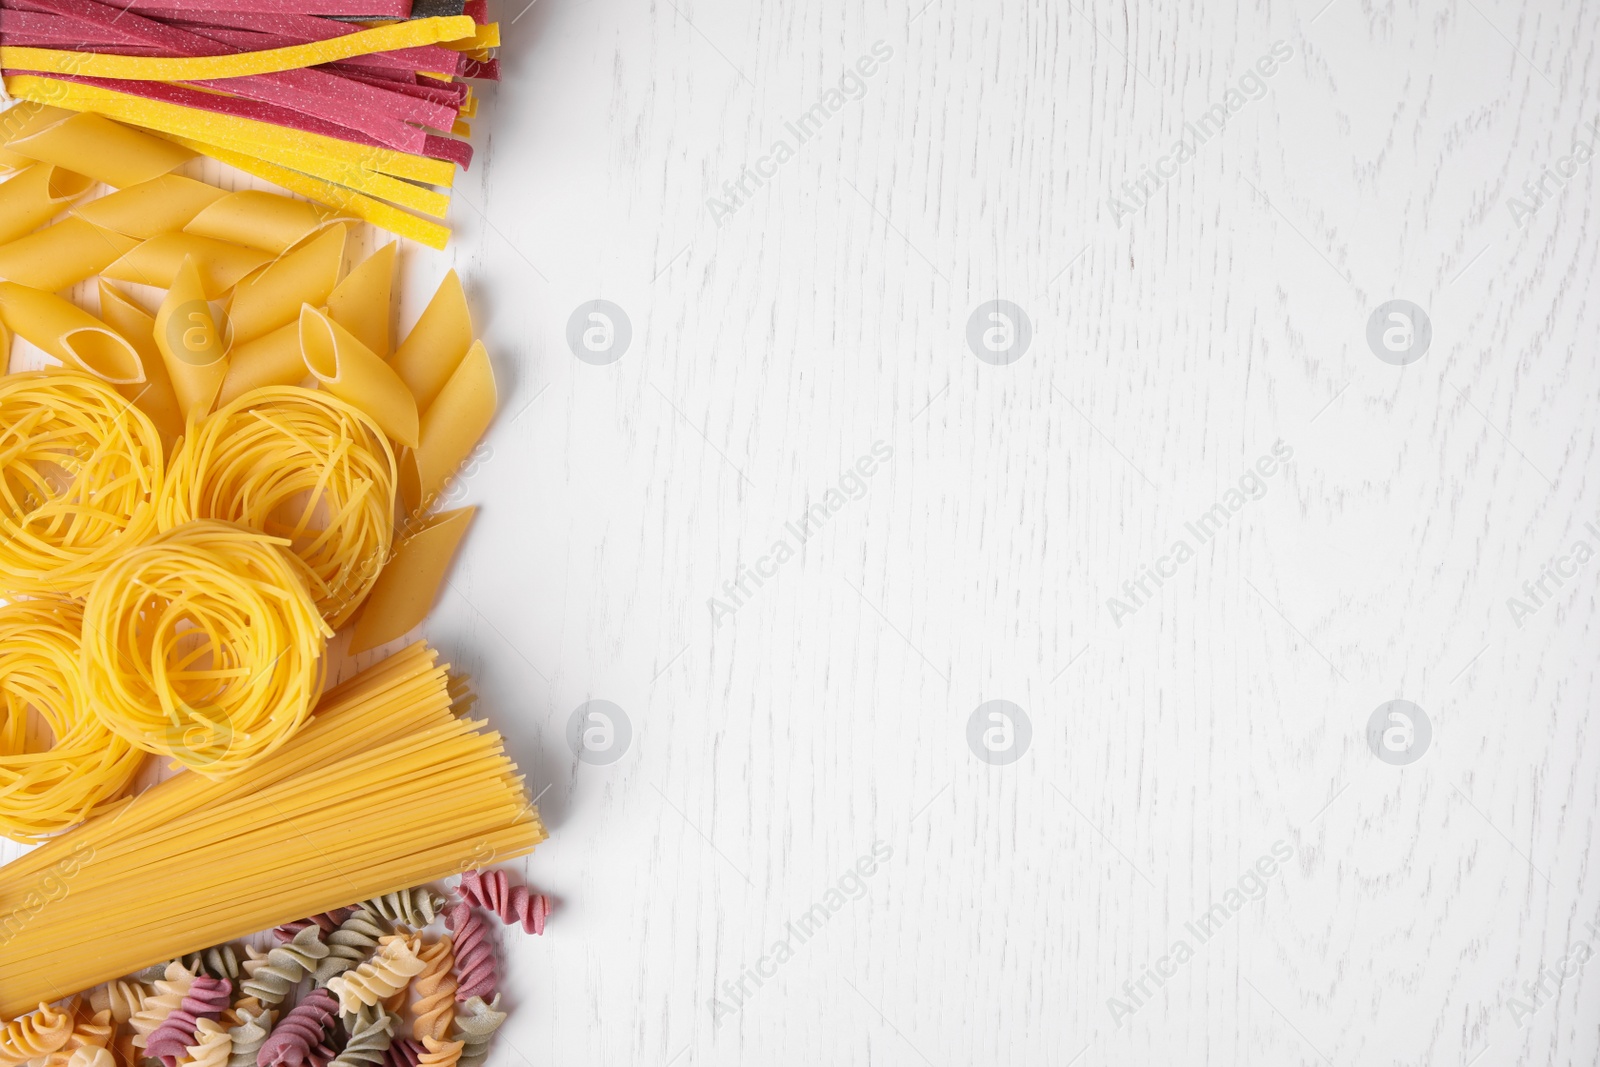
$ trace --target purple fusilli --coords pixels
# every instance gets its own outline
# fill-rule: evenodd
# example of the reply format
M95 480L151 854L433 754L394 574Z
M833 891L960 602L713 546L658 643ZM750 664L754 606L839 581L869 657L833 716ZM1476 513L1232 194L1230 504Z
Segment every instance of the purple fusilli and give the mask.
M317 989L303 999L276 1027L260 1048L257 1058L257 1067L316 1067L332 1059L334 1054L327 1043L329 1031L338 1015L338 1001L325 989Z

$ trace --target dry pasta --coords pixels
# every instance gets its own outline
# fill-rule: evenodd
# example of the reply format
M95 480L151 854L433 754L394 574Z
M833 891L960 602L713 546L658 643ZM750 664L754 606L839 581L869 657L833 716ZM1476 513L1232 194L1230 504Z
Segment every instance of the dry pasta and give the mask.
M214 413L196 426L173 457L158 517L163 530L197 518L225 519L283 539L303 565L318 609L336 630L361 606L390 553L397 470L394 454L377 425L354 406L323 392L288 386L251 391Z
M113 558L155 533L156 501L163 483L164 463L161 439L150 419L108 386L81 374L29 372L0 379L0 593L81 595Z
M13 1014L63 990L83 989L156 962L451 874L484 854L510 859L530 851L546 834L498 734L453 713L448 670L421 644L391 657L326 694L312 720L284 745L240 773L217 781L189 773L168 780L55 838L0 870L0 902L18 899L44 872L78 850L93 848L94 860L78 869L69 894L51 903L50 921L22 925L0 955L0 1013Z
M0 605L0 761L0 832L17 841L33 841L83 821L105 802L120 796L139 769L143 754L105 728L91 712L79 676L82 610L76 601L47 596ZM38 716L48 736L30 738L30 711Z
M109 728L145 751L166 755L207 776L235 772L284 744L305 721L322 686L324 642L330 636L295 565L282 550L283 541L230 523L199 519L174 528L115 559L89 590L84 613L83 671L87 698Z

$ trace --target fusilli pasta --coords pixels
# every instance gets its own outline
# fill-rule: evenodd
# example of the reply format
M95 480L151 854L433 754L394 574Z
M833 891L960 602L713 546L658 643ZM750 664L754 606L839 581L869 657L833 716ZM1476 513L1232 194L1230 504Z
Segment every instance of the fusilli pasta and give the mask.
M506 925L521 924L525 932L542 935L550 908L549 900L545 895L532 893L524 886L511 884L508 874L503 870L498 869L487 871L470 871L463 875L459 888L463 897L468 903L484 908L499 917Z
M481 1067L487 1056L489 1045L494 1034L507 1019L507 1014L499 1010L500 998L497 994L491 1003L487 1003L480 997L470 997L456 1016L450 1037L464 1044L459 1067Z
M390 933L380 916L364 908L355 909L326 939L329 952L312 973L314 984L325 987L331 979L355 967L368 958L376 951L380 939Z
M232 1009L238 1023L229 1028L231 1047L227 1067L256 1067L256 1061L260 1050L270 1033L276 1014L250 998L255 1007L246 1006L243 1001Z
M195 1043L186 1047L185 1054L177 1063L196 1067L226 1067L232 1056L232 1039L229 1031L218 1022L209 1018L203 1018L197 1021Z
M113 1022L119 1026L128 1022L147 993L137 982L125 979L117 979L96 987L90 992L90 1002L95 1011L109 1011Z
M425 1050L420 1057L418 1067L456 1067L463 1052L463 1043L454 1041L443 1041L428 1037L422 1039Z
M320 927L313 925L301 929L289 942L275 947L265 954L249 948L250 959L243 964L248 977L240 986L243 992L270 1006L281 1003L292 989L329 954L329 948L321 941L322 933Z
M0 1067L14 1067L36 1058L44 1056L64 1047L74 1030L74 1021L70 1012L55 1010L41 1003L37 1011L14 1020L0 1030Z
M454 936L455 969L458 980L456 999L462 1001L474 996L489 998L494 995L498 980L493 948L488 938L487 926L471 906L463 902L452 906L446 914L447 923Z
M186 968L209 977L236 981L240 974L240 963L233 944L224 944L198 952L186 954L180 958Z
M334 1067L373 1067L384 1062L392 1043L396 1023L393 1015L380 1011L359 1013L355 1018L355 1025L349 1029L349 1038L344 1048L333 1061Z
M446 1038L455 1014L455 997L457 982L452 972L454 964L453 945L451 939L447 936L423 948L420 957L424 966L413 981L413 989L417 998L413 1005L413 1037L419 1040L429 1037L439 1040Z
M337 1003L327 989L317 989L312 992L280 1022L260 1048L257 1059L257 1067L297 1067L320 1060L324 1054L331 1060L333 1054L325 1042L337 1015Z
M179 962L172 962L166 966L165 977L154 981L154 990L142 1000L138 1011L133 1014L129 1021L135 1033L133 1043L136 1048L144 1049L147 1039L181 1003L194 981L194 975Z
M353 970L332 979L326 988L338 997L341 1012L354 1013L363 1005L374 1005L404 990L411 979L423 969L425 963L419 958L420 936L414 935L409 939L398 935L384 937L374 957Z
M359 906L364 907L392 923L402 923L413 928L420 928L428 925L439 915L446 902L446 898L429 887L422 886L399 892L387 894L364 902Z
M198 1035L198 1023L202 1020L216 1021L228 1007L233 985L227 980L201 975L194 979L180 1006L169 1014L158 1028L147 1036L145 1046L147 1055L161 1059L166 1067L173 1067Z

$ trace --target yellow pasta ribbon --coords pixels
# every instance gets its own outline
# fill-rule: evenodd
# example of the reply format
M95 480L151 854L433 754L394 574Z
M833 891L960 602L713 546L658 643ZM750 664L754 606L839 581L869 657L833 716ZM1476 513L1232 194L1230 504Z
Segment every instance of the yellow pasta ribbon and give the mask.
M312 43L213 57L144 57L15 46L0 47L0 67L85 76L147 81L188 81L230 78L298 69L374 53L475 37L477 26L469 16L445 16L404 21Z

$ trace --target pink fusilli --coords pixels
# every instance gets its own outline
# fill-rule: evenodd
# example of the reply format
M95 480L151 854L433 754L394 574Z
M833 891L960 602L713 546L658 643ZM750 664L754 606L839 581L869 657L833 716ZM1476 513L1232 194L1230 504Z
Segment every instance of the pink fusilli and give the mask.
M261 1047L257 1056L257 1067L312 1067L332 1059L334 1054L326 1041L338 1014L338 1001L325 989L317 989L304 998L276 1027Z
M188 1047L197 1043L198 1022L202 1019L217 1020L230 1005L232 984L229 980L213 978L202 975L195 978L179 1005L147 1038L145 1051L147 1056L160 1058L166 1067L175 1067L179 1058L186 1056Z
M492 998L497 984L496 966L492 943L489 939L487 926L470 905L463 902L451 906L446 913L446 922L454 936L455 970L458 981L456 999L462 1003L472 996Z
M543 894L531 893L526 886L512 885L506 872L502 868L488 871L471 870L462 876L460 893L468 903L488 910L508 925L521 924L525 932L542 935L550 908L549 898Z

